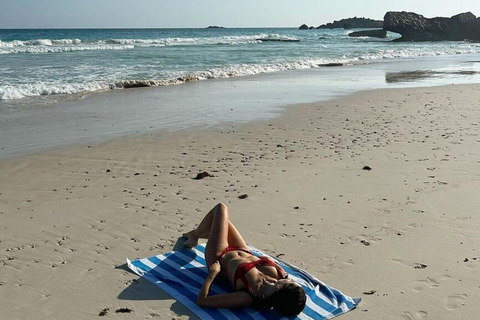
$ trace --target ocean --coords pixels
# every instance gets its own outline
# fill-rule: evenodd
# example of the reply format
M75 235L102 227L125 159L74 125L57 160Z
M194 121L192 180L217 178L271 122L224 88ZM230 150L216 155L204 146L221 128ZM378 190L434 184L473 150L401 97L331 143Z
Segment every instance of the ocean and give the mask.
M287 70L318 68L323 64L340 63L347 65L380 63L386 60L447 55L480 53L480 45L476 43L460 42L416 43L394 43L390 41L400 35L389 32L386 39L366 38L352 38L347 35L353 30L334 29L302 30L291 28L254 29L220 29L82 29L22 30L0 30L0 100L22 99L26 97L64 95L121 89L133 83L158 86L177 85L187 82L270 73Z
M468 83L480 83L480 44L467 42L400 43L390 41L400 36L389 32L386 39L349 37L350 30L337 29L301 30L292 28L228 29L162 29L0 30L0 159L12 157L67 145L96 143L120 136L221 126L276 117L289 105L327 100L361 90ZM126 89L150 84L153 88Z

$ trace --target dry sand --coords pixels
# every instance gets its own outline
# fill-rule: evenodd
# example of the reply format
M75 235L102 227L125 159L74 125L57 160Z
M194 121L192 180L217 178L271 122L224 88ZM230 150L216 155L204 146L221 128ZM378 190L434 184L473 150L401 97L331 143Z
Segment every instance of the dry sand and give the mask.
M193 131L125 138L94 146L76 146L0 161L0 319L96 319L105 307L107 317L135 319L197 319L187 309L160 290L125 269L124 259L142 257L170 251L181 233L192 229L209 209L219 202L227 203L233 221L251 244L304 268L325 282L349 295L364 298L359 308L340 319L478 319L480 312L480 135L480 85L369 91L337 100L287 108L284 115L274 120ZM215 176L201 180L191 179L200 171L207 171ZM130 314L115 313L120 308L132 309ZM241 194L249 194L247 199L238 199Z

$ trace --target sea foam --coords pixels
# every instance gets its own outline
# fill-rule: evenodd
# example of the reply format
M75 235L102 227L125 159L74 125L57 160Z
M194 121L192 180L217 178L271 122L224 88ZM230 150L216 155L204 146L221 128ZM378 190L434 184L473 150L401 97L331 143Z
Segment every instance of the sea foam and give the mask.
M0 64L0 100L18 99L35 96L92 92L114 89L123 89L137 87L178 85L188 82L212 79L254 75L289 70L316 68L330 64L341 65L375 63L387 59L396 59L446 55L480 53L480 47L476 44L464 42L456 43L445 42L428 44L394 44L383 41L364 39L351 39L344 32L340 34L318 33L311 32L299 34L294 31L287 35L283 34L258 32L248 35L216 35L183 37L133 38L123 38L85 39L73 38L54 39L42 38L27 40L0 41L0 54L19 54L17 67ZM39 60L42 64L35 64L35 60L21 54L67 53L78 51L117 51L121 53L99 54L100 60L91 64L81 56L73 54L66 59L72 63L57 67L56 58L47 56ZM170 49L170 56L164 55L164 48L171 46L191 46L191 49L181 50L183 56ZM259 39L270 39L276 41L301 41L298 43L263 44ZM224 46L244 46L245 50L231 50ZM144 58L145 48L150 48L148 58ZM6 61L14 61L9 56ZM198 57L200 61L191 61ZM135 54L138 47L140 54ZM219 52L219 58L214 56Z
M408 58L426 56L446 55L478 52L478 48L468 47L469 48L444 50L434 49L428 51L412 48L400 50L380 50L376 52L356 55L348 54L336 59L315 58L271 63L251 64L234 64L192 72L180 72L170 76L148 79L140 79L93 81L87 77L83 82L73 83L51 82L47 81L34 84L25 84L0 86L0 100L19 99L26 97L46 95L69 94L93 92L111 89L123 89L141 87L166 86L183 84L189 82L244 76L250 76L281 71L317 68L330 64L345 65L373 63L383 59Z
M53 53L93 50L91 51L106 50L130 50L136 47L151 47L174 46L220 45L236 45L256 43L260 43L260 39L274 39L290 41L297 38L274 34L255 34L257 35L241 36L198 37L171 37L155 39L109 39L85 41L80 39L46 39L2 41L0 39L0 54L37 53Z

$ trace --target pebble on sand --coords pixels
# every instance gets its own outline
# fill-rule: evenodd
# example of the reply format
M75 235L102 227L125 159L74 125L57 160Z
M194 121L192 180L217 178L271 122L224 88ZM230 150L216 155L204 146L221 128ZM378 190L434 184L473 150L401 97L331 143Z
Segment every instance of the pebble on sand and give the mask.
M365 295L372 295L377 291L373 290L368 291L362 293Z
M209 173L205 171L204 172L198 173L196 177L195 177L192 179L199 180L200 180L206 177L215 177Z
M101 312L100 310L99 316L103 316L107 315L107 314L109 310L109 308L104 308Z

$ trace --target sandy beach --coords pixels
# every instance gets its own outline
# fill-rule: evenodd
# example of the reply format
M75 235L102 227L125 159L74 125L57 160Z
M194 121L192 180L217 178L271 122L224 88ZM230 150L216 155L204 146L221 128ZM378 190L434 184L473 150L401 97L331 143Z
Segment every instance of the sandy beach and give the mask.
M479 122L480 84L424 88L392 89L360 92L337 100L287 107L279 118L242 124L224 124L216 128L128 137L94 145L72 146L0 161L0 306L2 319L95 319L103 309L110 318L147 319L198 319L191 312L157 288L125 269L125 259L144 257L171 251L179 236L195 227L208 210L221 201L229 206L231 218L250 244L307 270L319 279L351 296L363 298L360 307L338 319L477 319L480 312L480 236L479 229L480 151ZM214 176L200 180L191 179L204 170ZM116 313L119 308L130 308L130 313Z

